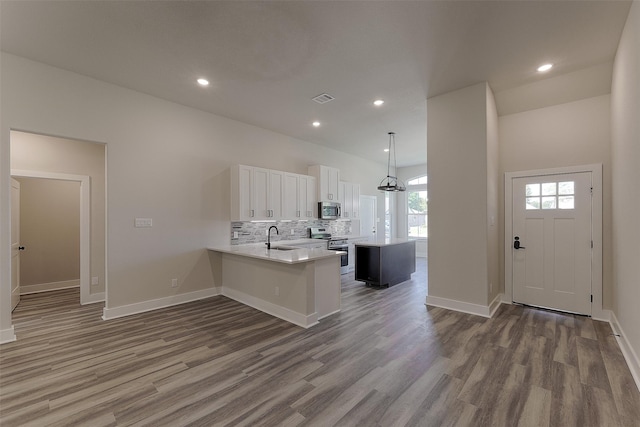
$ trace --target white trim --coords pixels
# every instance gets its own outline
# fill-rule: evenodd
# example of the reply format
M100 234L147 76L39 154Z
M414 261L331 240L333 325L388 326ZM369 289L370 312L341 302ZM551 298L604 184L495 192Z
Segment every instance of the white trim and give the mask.
M307 328L318 324L318 317L316 312L306 315L294 311L284 307L279 306L264 300L252 296L239 291L223 287L222 291L222 295L271 315L279 318L302 327Z
M493 316L499 307L502 303L502 294L498 294L494 299L489 305L489 309L490 313L489 317L493 317Z
M13 325L8 329L0 330L0 344L3 344L13 342L17 340L15 333Z
M608 315L603 308L603 279L602 275L603 249L602 227L603 223L602 213L603 209L602 164L589 164L591 165L571 166L567 167L513 172L504 172L504 198L505 202L504 209L504 240L505 290L504 299L511 302L513 285L512 280L512 258L510 249L512 244L512 212L511 208L513 204L512 195L512 180L516 178L573 173L590 172L592 176L593 195L592 200L592 231L593 247L591 268L592 272L592 286L593 302L591 308L591 317L605 319Z
M80 286L80 281L81 280L77 279L70 280L45 283L29 285L20 285L20 294L23 295L38 293L47 292L55 290L59 290L72 288L76 288Z
M450 299L432 296L428 295L426 299L426 305L433 306L479 316L490 318L492 314L489 306L487 306Z
M90 290L90 185L90 176L60 173L12 169L11 177L22 177L61 180L80 182L80 300L81 304L87 304L89 300Z
M216 287L157 299L155 299L113 308L104 308L102 319L107 320L128 316L186 303L219 295L221 294L220 289Z
M341 312L341 309L339 309L324 315L320 317L318 317L318 320L321 320L334 314Z
M610 324L615 334L619 335L616 338L620 348L629 368L639 391L640 391L640 359L634 350L626 335L622 329L615 315L615 313L611 312L611 317Z

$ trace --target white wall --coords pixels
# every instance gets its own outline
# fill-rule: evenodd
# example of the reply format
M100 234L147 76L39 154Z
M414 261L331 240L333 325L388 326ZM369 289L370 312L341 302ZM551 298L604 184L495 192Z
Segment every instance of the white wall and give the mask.
M386 174L386 166L245 124L186 107L8 54L1 55L1 81L0 214L7 219L9 210L9 132L13 129L96 142L107 143L108 227L108 258L107 309L212 287L213 277L205 247L229 243L229 166L236 162L305 174L310 163L324 164L341 169L343 180L361 183L361 193L380 196L376 188L380 178ZM7 221L2 221L0 232L0 305L0 331L10 329L9 297L9 230ZM135 217L153 218L153 228L137 229L133 227ZM180 286L177 290L170 287L171 278L178 278ZM383 202L379 197L379 216L383 217Z
M485 82L473 86L428 99L427 104L427 163L429 186L429 232L428 247L429 257L427 302L433 301L433 297L487 307L489 290L488 276L493 260L488 252L488 186L490 172L487 167L488 151L488 115L489 91Z
M499 235L499 184L500 180L499 167L499 146L498 115L494 96L488 84L486 90L486 155L487 179L486 183L487 199L487 263L488 273L487 277L488 285L487 300L490 304L502 291L500 284L500 265L499 250L500 244Z
M505 116L499 117L500 161L500 176L503 177L505 172L510 172L603 163L603 308L611 308L611 285L612 269L611 246L611 211L610 110L610 95L605 95L592 98ZM504 180L501 178L499 196L500 210L500 241L504 241ZM501 287L504 288L504 244L501 248Z
M636 381L640 385L640 312L639 308L640 300L640 104L640 2L635 1L632 5L619 45L614 65L611 102L612 126L613 238L613 310L632 353L634 352Z

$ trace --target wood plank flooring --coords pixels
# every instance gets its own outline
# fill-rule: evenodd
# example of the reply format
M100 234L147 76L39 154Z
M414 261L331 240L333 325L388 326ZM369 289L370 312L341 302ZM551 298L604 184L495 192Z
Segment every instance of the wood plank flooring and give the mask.
M343 310L310 329L303 329L221 296L121 319L101 321L102 305L80 306L76 289L25 296L13 316L18 341L0 346L0 424L4 426L236 426L640 426L640 395L608 324L586 318L504 304L492 320L425 306L426 266L422 259L412 280L387 289L370 288L353 280L353 274L343 276Z

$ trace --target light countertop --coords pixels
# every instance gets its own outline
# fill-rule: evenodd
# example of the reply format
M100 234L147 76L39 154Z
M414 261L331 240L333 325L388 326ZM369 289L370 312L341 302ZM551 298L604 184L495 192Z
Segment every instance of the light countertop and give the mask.
M323 249L313 249L288 246L287 243L291 244L295 242L306 243L298 241L281 241L272 243L272 249L268 251L264 243L259 243L242 245L213 247L208 248L208 250L252 258L288 264L294 264L308 262L333 257L337 257L343 254L343 252ZM277 247L294 248L293 250L276 250ZM313 239L299 239L302 240L310 240L313 244Z
M356 245L359 246L363 246L378 247L395 245L402 244L410 242L415 242L415 239L399 238L383 238L375 240L364 242L357 242Z

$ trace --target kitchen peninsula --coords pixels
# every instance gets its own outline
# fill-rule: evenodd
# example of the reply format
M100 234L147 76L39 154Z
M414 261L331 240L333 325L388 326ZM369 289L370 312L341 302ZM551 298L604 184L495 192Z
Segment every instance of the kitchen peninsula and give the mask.
M270 250L260 243L253 244L208 248L216 285L222 288L222 294L230 298L287 321L306 328L316 325L320 319L340 311L341 284L340 279L340 252L317 248L275 245Z

